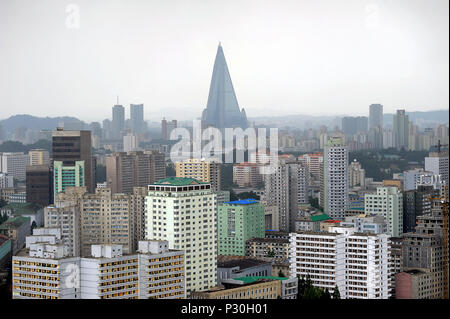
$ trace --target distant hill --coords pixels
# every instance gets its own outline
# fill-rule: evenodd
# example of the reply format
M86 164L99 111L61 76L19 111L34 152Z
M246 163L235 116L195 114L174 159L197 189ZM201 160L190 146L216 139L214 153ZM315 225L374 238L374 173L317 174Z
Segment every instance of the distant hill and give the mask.
M38 117L25 114L20 115L14 115L7 119L0 121L0 126L2 127L3 131L13 133L15 132L17 128L24 127L28 128L28 129L37 131L44 130L54 130L57 126L64 122L64 127L72 129L84 129L86 123L74 117L53 117L55 118L47 117Z

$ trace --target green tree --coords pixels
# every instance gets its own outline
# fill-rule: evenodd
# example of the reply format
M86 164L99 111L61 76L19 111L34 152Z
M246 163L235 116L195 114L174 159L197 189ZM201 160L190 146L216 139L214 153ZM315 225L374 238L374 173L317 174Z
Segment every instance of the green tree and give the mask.
M276 257L274 256L276 255L275 252L273 250L270 250L268 251L266 256L270 258Z
M280 270L279 269L278 276L279 277L285 277L284 273Z
M340 293L337 285L336 285L333 292L332 297L334 299L341 299L340 297Z

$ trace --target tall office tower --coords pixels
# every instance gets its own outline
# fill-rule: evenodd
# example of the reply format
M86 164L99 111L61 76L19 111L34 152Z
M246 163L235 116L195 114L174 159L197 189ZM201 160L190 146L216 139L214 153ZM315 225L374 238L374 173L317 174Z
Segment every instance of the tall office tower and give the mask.
M53 202L53 173L49 164L44 165L37 165L27 166L26 171L26 201L30 203L37 203L43 206L46 206Z
M81 214L81 255L86 256L90 254L90 245L100 243L105 244L122 245L124 253L132 253L137 249L136 233L142 234L142 231L136 228L137 220L142 215L141 206L132 204L132 200L137 200L128 194L113 194L110 188L97 188L94 195L87 193L85 188L68 188L65 193L59 194L57 200L61 206L72 205L79 205ZM139 196L140 192L138 191L132 195Z
M426 295L421 298L434 299L440 299L444 298L444 288L449 286L444 283L444 278L449 278L444 273L445 269L448 273L448 264L444 265L444 236L449 236L444 231L444 218L446 218L448 223L448 216L443 216L443 206L440 197L432 200L431 214L421 216L417 217L417 223L415 233L407 233L403 235L403 267L405 272L412 271L420 271L426 274L429 278L429 282L426 286ZM405 287L397 278L397 291L398 297L402 298L401 293L403 295Z
M377 194L366 194L364 203L365 205L365 213L370 214L379 214L384 216L389 225L389 232L392 237L398 237L402 235L403 231L403 193L396 187L377 187Z
M164 118L162 121L162 126L161 124L162 130L162 139L165 140L170 140L170 135L173 129L177 128L177 120L173 120L169 122Z
M450 186L449 183L449 150L445 151L435 152L430 152L428 157L425 157L425 170L430 171L437 175L441 175L441 180L446 184L444 185Z
M91 131L68 131L58 128L57 130L52 132L52 161L61 161L63 167L74 167L81 164L76 164L76 162L83 162L84 168L83 167L84 181L77 181L74 186L87 186L89 192L93 192L95 188L95 175L96 169L91 149ZM54 193L57 193L55 189Z
M0 169L2 173L7 174L11 176L15 179L21 181L25 181L26 177L26 166L29 165L29 156L21 152L9 152L5 153L0 153Z
M47 150L41 149L32 149L34 150L30 150L28 154L30 158L29 161L29 165L33 166L34 165L48 165L50 162L49 152Z
M349 171L349 187L359 186L364 189L365 187L365 171L360 164L355 158L351 164L350 164L348 169Z
M260 165L254 163L242 162L244 163L234 164L233 167L233 183L237 184L240 187L255 187L253 188L259 187L262 183L262 176L260 173Z
M246 241L253 238L265 238L265 214L264 205L253 199L248 199L228 202L218 206L217 220L218 242L218 255L234 255L245 256L246 246Z
M186 293L189 298L191 291L198 291L207 290L216 285L217 281L217 240L216 197L209 183L203 183L193 179L172 177L161 180L148 186L148 194L146 198L146 235L148 240L169 240L169 249L185 250L186 275Z
M298 205L304 203L308 203L309 199L308 176L308 168L301 163L288 160L280 159L276 171L271 174L264 175L265 189L265 201L268 206L278 206L278 225L280 231L287 232L295 230L295 221L298 216Z
M122 138L122 131L124 131L125 127L125 114L124 107L121 105L114 105L112 109L112 117L111 134L111 138L117 140L121 140Z
M144 114L143 110L144 108L143 104L130 104L130 113L131 127L131 131L136 134L140 134L144 133Z
M383 105L379 104L371 104L369 107L369 130L378 126L382 129L383 129Z
M57 201L54 205L48 206L44 208L44 224L45 228L57 228L61 230L61 238L67 247L67 255L73 257L77 257L81 256L81 214L80 205L75 202L63 201Z
M222 47L219 43L214 65L207 105L202 114L202 121L205 125L213 126L223 131L225 128L240 127L245 130L248 126L246 114L244 109L240 110L229 72Z
M112 139L112 122L108 119L104 119L102 123L103 127L102 128L102 136L101 136L104 140L108 140Z
M329 290L331 294L337 286L341 297L341 298L362 299L388 299L390 295L389 285L392 273L390 259L390 253L391 243L387 234L368 234L356 233L355 228L331 227L329 232L295 232L290 234L290 277L305 276L309 275L314 286Z
M316 153L300 155L298 158L298 160L308 167L309 174L310 180L319 181L320 179L320 169L323 165L323 153L319 152Z
M176 162L176 177L189 178L195 179L203 182L210 183L212 187L215 191L221 191L221 164L217 162L200 159L189 159L182 162Z
M134 152L118 152L106 157L106 164L107 186L112 189L112 193L132 193L134 187L146 187L158 180L166 177L164 154L157 151L138 151Z
M440 192L431 185L418 185L416 189L406 190L403 195L403 233L411 232L415 231L417 217L422 216L427 214L431 214L431 206L432 202L431 198L440 196Z
M407 149L409 145L409 117L410 116L406 115L405 110L397 110L397 113L393 115L393 128L395 144L395 147L399 148L405 148Z
M348 152L347 148L344 144L343 138L339 137L331 137L327 145L324 150L324 164L322 185L324 212L334 219L343 219L345 211L348 207L349 200L348 197L349 182L348 165Z
M75 165L71 165L65 166L62 161L53 161L53 191L54 201L56 201L57 194L63 192L69 187L81 187L85 186L85 176L86 172L85 168L84 161L76 161Z
M343 117L342 120L342 131L347 135L354 135L358 133L364 133L368 131L368 119L369 118L360 116L361 117Z
M356 117L356 133L366 133L368 130L368 117L362 116L358 116L360 117Z

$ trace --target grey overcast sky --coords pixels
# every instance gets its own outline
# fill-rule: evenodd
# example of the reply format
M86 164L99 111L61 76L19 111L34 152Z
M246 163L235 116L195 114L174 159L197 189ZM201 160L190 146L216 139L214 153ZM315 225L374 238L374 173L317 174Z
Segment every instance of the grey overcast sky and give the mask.
M217 44L221 41L240 106L245 107L248 117L299 114L344 114L367 115L369 103L382 103L386 114L402 107L409 111L449 109L449 0L299 0L91 0L0 0L0 119L26 113L38 116L74 116L86 121L98 121L111 117L111 109L119 94L119 102L125 106L128 119L130 103L144 103L145 119L158 121L164 116L168 119L189 120L200 115L206 105Z

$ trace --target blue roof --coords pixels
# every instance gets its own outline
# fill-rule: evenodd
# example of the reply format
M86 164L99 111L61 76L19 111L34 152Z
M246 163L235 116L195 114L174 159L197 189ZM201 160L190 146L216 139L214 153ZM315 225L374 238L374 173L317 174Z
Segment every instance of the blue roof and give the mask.
M246 205L250 204L259 203L259 201L255 199L241 199L241 200L226 202L226 204L231 204L242 205Z

